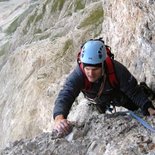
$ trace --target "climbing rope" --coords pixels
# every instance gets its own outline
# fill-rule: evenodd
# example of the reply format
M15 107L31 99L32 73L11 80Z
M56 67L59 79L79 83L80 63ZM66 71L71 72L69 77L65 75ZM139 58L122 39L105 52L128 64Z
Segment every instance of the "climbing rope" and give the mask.
M133 117L141 124L146 128L150 130L150 131L155 133L155 128L153 127L144 120L137 115L133 112L129 110L130 111L125 112L128 113Z

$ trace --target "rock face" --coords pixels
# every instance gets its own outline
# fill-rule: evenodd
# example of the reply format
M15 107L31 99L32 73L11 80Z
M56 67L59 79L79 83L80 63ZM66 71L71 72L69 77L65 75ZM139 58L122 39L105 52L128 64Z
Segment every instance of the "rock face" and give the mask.
M146 154L153 155L155 154L155 146L154 141L151 140L153 135L148 132L134 120L130 116L120 112L120 113L111 114L99 115L93 112L89 106L89 112L94 113L89 118L88 116L86 121L80 124L76 124L73 129L73 132L68 136L64 138L59 138L55 139L54 135L49 132L43 133L39 135L32 139L27 139L16 141L9 146L9 148L5 148L2 153L2 155L10 154L12 155L23 154L28 155L26 154L32 155L36 154L43 155L49 155L54 154L58 155L62 154L66 155L70 155L74 154L79 155L91 155L95 154L100 155L104 154L105 155L120 155L129 154L133 155L137 154L144 155Z
M52 115L52 111L55 98L62 87L65 79L76 64L76 55L80 49L80 45L88 39L93 38L103 37L106 44L110 45L114 54L116 59L123 63L133 74L139 81L146 81L149 86L155 90L155 24L155 2L150 0L149 1L139 0L135 1L129 0L71 0L65 1L61 0L27 1L22 0L19 6L15 7L12 11L0 15L4 22L0 24L0 125L0 144L1 148L8 147L0 152L3 154L78 154L99 154L105 155L144 154L153 155L155 151L155 135L149 132L136 121L129 116L121 113L100 115L93 109L87 105L82 95L76 100L69 116L69 119L77 123L74 128L69 140L62 138L55 140L51 134L53 124ZM154 118L145 118L151 125L155 124ZM4 1L0 3L10 3Z

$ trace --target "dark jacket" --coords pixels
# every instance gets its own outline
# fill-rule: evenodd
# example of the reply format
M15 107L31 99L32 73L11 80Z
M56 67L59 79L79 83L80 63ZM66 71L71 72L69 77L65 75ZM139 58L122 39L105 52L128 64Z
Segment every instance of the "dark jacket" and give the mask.
M137 107L141 108L144 114L148 113L147 109L150 107L154 107L153 106L151 102L140 88L135 78L127 69L127 68L117 61L113 60L114 65L117 78L119 82L119 88L113 88L110 84L107 77L105 82L104 91L103 91L101 96L100 97L100 104L104 105L106 104L110 104L111 101L116 99L121 99L121 96L124 95L131 100L130 101L132 102L127 104L132 104L134 103ZM58 115L62 114L66 119L68 115L71 107L76 98L83 89L84 85L84 79L83 74L79 66L77 64L77 66L69 76L66 80L62 90L60 90L60 91L57 98L55 102L55 108L54 106L53 116L54 118ZM88 91L84 92L85 96L89 97L90 98L95 98L100 87L102 80L103 82L102 78L92 84L92 88ZM123 106L121 102L121 101L114 104L116 104L116 106Z

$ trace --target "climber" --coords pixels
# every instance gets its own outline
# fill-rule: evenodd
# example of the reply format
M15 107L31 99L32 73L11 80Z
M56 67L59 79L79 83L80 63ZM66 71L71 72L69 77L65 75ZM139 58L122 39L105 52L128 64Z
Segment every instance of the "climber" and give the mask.
M141 85L137 81L133 75L128 71L126 67L119 62L111 58L108 52L109 48L105 45L103 40L101 39L92 39L85 42L81 48L78 58L78 64L76 67L66 80L62 90L61 89L56 99L55 104L53 111L53 116L55 124L54 125L54 130L66 135L71 131L71 125L67 118L72 105L79 93L82 92L87 99L96 106L100 113L105 113L111 106L115 107L116 106L121 106L133 111L140 109L144 115L150 116L155 115L155 109L151 101L148 97L144 92Z

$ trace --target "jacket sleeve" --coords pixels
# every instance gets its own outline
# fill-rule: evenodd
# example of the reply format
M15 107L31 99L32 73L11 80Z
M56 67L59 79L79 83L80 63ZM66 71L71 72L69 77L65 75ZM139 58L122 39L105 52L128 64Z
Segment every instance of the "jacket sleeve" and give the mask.
M53 118L57 117L56 116L61 114L62 115L63 115L66 119L68 115L72 105L76 98L79 94L82 88L83 84L83 76L81 71L79 67L78 65L68 77L65 82L64 86L63 87L60 91L55 101L55 104L53 112Z
M134 103L139 107L142 109L144 115L148 115L148 108L150 107L154 108L151 101L148 98L144 93L138 84L136 79L135 78L127 69L127 68L120 63L116 61L115 63L116 63L115 67L116 73L120 86L120 90L128 96L132 101Z

